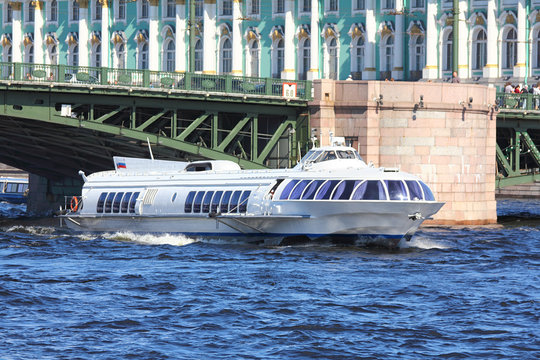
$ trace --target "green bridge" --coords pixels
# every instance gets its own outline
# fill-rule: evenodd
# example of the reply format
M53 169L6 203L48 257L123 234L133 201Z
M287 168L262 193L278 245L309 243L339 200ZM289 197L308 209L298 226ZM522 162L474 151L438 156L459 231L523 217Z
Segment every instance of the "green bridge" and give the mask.
M0 86L2 107L0 111L0 162L15 166L31 173L51 179L73 176L81 169L89 173L100 170L111 168L113 156L149 157L147 141L151 143L153 154L162 159L225 159L234 161L244 168L284 167L291 166L296 160L299 152L304 153L309 145L309 121L307 103L311 96L311 81L287 81L282 79L208 75L189 73L173 73L135 70L12 63L0 63Z
M528 93L524 94L512 94L498 93L496 103L499 110L497 117L497 165L498 171L496 183L497 187L503 187L540 181L540 153L536 144L540 144L540 96Z

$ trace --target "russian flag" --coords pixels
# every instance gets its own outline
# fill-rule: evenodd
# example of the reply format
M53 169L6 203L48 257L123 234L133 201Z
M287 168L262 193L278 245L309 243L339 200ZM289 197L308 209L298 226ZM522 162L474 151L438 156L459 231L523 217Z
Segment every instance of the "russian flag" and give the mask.
M125 162L118 162L117 165L117 169L123 168L125 169L127 168Z

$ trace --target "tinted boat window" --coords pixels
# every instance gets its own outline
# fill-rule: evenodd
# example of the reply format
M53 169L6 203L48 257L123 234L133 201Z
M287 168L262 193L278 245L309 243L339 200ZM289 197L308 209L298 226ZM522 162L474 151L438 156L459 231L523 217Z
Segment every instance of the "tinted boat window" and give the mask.
M227 213L228 211L228 209L229 201L231 197L232 191L226 191L221 202L220 209L219 213Z
M187 213L191 213L192 211L193 205L193 201L195 197L196 191L190 191L187 196L186 198L184 212Z
M123 198L121 204L121 212L123 213L127 213L128 211L128 207L129 201L132 195L132 192L127 192Z
M120 211L120 203L122 198L124 194L123 192L118 192L120 193L117 193L114 199L113 206L113 213L119 213Z
M291 191L294 187L299 181L300 180L293 180L289 181L282 192L280 196L280 200L284 200L288 199L289 196Z
M330 180L326 182L320 187L320 188L315 197L316 200L325 200L329 199L333 191L336 186L340 181L341 180Z
M251 193L251 191L244 191L240 199L239 210L239 212L244 213L247 211L247 207L248 199Z
M214 193L213 191L208 191L205 196L203 201L202 212L204 213L208 213L210 210L210 205L212 197Z
M408 200L408 198L405 186L403 182L399 180L385 180L388 190L388 192L390 200Z
M301 180L296 186L291 193L291 194L289 197L290 200L293 200L300 199L301 195L306 187L311 181L312 180Z
M419 185L416 181L411 180L407 180L406 183L408 187L410 195L410 199L416 201L421 200L423 199L422 192L422 191Z
M351 199L354 200L386 200L386 194L383 185L380 181L374 180L369 180L371 181L366 181L360 184L355 191Z
M332 196L332 200L349 200L354 189L360 182L359 180L344 180L337 186L335 191L333 195Z
M218 208L221 198L223 194L223 191L217 191L214 196L212 200L211 207L211 212L216 213L218 212Z
M105 201L105 205L104 210L105 213L110 213L112 209L112 204L115 194L115 193L110 192L112 193L109 193Z
M238 202L240 197L241 191L234 191L234 192L232 195L230 204L229 208L229 212L232 213L237 213L238 211Z
M428 201L435 201L434 195L433 194L429 187L424 183L422 182L420 182L420 184L423 190L424 194L424 199Z
M129 212L131 213L135 213L135 208L136 202L140 194L140 192L135 192L131 198L130 201L129 208Z
M97 213L101 213L103 212L104 204L105 200L107 196L107 194L106 192L102 192L100 196L97 203L97 210L96 208Z
M200 213L201 209L201 205L204 194L204 192L202 191L200 191L196 194L193 206L193 212L196 213Z
M324 182L324 180L314 180L308 185L306 189L302 195L302 199L313 199L316 193L319 188Z
M342 159L356 159L356 157L353 151L349 150L338 150L337 153L339 158Z

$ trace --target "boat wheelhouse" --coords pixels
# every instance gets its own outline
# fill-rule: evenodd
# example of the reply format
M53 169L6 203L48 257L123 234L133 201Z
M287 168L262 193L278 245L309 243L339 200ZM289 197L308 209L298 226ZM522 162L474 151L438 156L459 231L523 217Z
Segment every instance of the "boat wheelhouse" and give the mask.
M237 164L229 161L202 161L190 163L114 157L115 170L96 173L88 176L82 175L85 182L80 196L72 199L70 208L63 217L69 227L77 230L181 233L192 237L237 238L269 244L279 244L300 240L305 241L328 240L350 241L394 247L403 238L409 239L424 220L437 212L443 204L436 201L430 189L421 179L393 168L376 168L366 165L354 148L345 147L327 147L310 150L293 169L263 170L241 170Z
M27 199L28 183L28 179L22 178L0 178L0 202L6 202L14 204L19 204L26 203Z

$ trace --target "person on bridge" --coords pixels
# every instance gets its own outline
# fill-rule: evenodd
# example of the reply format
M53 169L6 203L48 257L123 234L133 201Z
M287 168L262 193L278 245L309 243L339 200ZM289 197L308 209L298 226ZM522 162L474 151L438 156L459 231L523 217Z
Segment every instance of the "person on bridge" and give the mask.
M457 72L454 71L452 75L451 83L460 83L460 78L458 77Z

